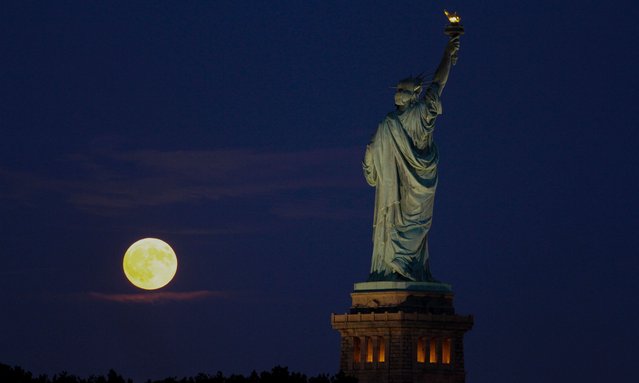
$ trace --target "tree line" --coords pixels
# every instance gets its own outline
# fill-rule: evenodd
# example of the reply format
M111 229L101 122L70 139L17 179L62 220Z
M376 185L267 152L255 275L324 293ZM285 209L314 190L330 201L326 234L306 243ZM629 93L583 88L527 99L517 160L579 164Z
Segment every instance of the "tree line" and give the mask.
M289 371L287 367L276 366L269 371L258 373L254 371L248 376L234 374L227 376L218 371L215 375L200 373L193 377L185 377L181 378L169 377L158 380L147 380L146 383L357 383L357 379L345 375L341 372L334 375L323 374L313 377L308 377L303 374ZM35 376L30 372L25 370L18 366L13 367L0 363L0 382L5 383L133 383L132 379L126 379L112 369L105 376L99 375L92 375L87 378L83 378L64 372L59 373L52 376L42 375Z

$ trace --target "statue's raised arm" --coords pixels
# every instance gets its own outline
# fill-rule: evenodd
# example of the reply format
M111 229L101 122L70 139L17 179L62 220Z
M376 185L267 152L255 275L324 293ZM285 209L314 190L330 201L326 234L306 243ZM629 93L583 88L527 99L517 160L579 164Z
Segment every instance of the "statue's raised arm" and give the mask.
M438 89L439 95L441 95L444 88L447 82L450 71L453 61L453 57L456 57L458 51L460 46L460 36L456 35L451 37L446 47L441 61L433 77L432 83L438 84Z

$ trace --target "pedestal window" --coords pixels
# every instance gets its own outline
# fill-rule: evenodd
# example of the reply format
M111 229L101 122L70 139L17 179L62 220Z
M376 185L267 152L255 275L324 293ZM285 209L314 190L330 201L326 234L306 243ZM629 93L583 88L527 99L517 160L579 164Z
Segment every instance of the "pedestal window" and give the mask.
M418 339L417 346L417 362L420 363L425 363L426 359L426 348L427 338L423 337L419 337Z
M451 362L451 351L452 339L450 338L446 338L442 340L442 363L445 364L450 364Z
M356 363L361 363L361 341L359 337L354 337L353 340L353 361Z
M430 338L428 342L429 344L429 363L434 364L438 363L440 361L439 360L437 352L437 339L435 338Z
M378 359L377 357L378 362L382 363L386 361L386 343L384 337L378 337Z
M368 363L372 363L374 359L374 354L373 356L374 351L373 338L371 337L366 337L366 362Z

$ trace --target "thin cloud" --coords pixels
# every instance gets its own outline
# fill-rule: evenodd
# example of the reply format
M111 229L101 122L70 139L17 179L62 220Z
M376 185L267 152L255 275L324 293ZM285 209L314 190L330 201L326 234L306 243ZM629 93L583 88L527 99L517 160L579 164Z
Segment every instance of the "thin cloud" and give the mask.
M223 236L239 234L246 234L263 232L265 227L253 227L248 224L243 225L245 226L239 227L215 228L189 228L167 229L147 229L148 232L152 233L167 234L189 236ZM128 228L128 230L134 229L134 230L139 228Z
M274 206L271 210L272 213L283 218L298 219L313 219L346 220L356 218L366 219L372 217L369 212L356 207L336 206L328 201L292 201Z
M28 201L41 192L53 192L64 196L69 203L82 210L101 215L112 215L127 209L183 203L191 203L228 198L243 198L270 195L286 191L354 188L361 187L360 166L361 148L337 148L290 152L266 152L244 149L204 151L160 151L148 150L103 152L95 155L72 155L64 162L66 178L62 179L23 172L19 173L0 169L3 177L11 190L3 195L8 198L22 199Z
M194 301L215 298L229 298L229 293L219 291L199 290L200 291L178 292L152 292L128 294L110 294L94 292L87 293L87 297L92 300L101 301L130 304L143 304Z

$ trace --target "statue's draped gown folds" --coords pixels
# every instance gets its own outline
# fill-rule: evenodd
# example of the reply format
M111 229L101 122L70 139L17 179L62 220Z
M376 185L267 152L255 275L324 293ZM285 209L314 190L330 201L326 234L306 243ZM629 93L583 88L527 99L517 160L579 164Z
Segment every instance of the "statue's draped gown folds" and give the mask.
M376 133L367 147L363 165L365 177L368 183L376 188L376 192L373 231L373 253L369 280L400 280L433 281L429 268L428 236L432 221L434 200L437 183L438 150L433 140L433 130L436 117L442 113L438 83L433 83L427 89L424 96L406 107L403 111L399 110L389 113L379 125Z

